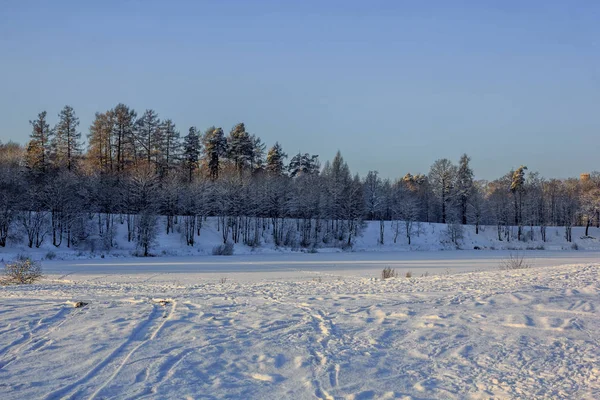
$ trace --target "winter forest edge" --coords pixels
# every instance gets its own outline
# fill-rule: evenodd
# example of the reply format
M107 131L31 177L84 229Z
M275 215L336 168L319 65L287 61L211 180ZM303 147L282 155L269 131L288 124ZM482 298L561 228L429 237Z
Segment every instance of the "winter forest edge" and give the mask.
M572 242L572 226L585 226L584 236L588 238L590 226L600 226L600 173L582 174L581 179L546 179L522 166L493 181L475 180L469 157L465 153L456 164L446 158L435 161L427 175L408 173L396 180L382 179L375 170L362 177L353 174L340 153L322 165L317 155L297 153L289 158L278 142L268 149L257 135L249 133L243 123L236 124L226 136L222 128L210 127L203 132L192 126L183 138L171 119L160 120L156 111L148 110L139 115L124 103L96 116L90 127L85 152L78 119L72 107L66 105L59 114L57 123L52 127L45 111L30 122L32 129L29 142L24 147L12 142L0 145L0 248L19 243L33 249L49 243L56 247L88 249L100 246L107 251L117 244L117 225L126 225L127 241L135 243L136 255L151 256L159 231L180 236L184 245L193 246L198 242L204 222L210 217L214 219L224 245L241 243L253 247L261 246L267 232L274 246L313 249L323 247L352 248L366 221L380 221L379 244L384 243L386 224L407 239L409 244L417 224L423 222L446 224L449 240L459 248L462 237L462 225L473 225L478 235L480 226L495 226L498 241L546 240L546 227L562 227L565 241Z

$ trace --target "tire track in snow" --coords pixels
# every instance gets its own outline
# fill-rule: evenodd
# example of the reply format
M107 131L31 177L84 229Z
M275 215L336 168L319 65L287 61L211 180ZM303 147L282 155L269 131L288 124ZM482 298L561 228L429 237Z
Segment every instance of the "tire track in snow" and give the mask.
M33 328L29 328L28 332L22 334L21 338L15 340L1 349L0 354L2 354L10 349L15 348L6 354L10 356L3 361L0 361L0 370L1 370L20 358L23 350L29 348L30 351L36 351L43 347L47 342L46 337L50 334L58 329L69 320L81 312L82 309L77 310L75 313L71 314L71 309L61 305L61 309L52 316L48 318L41 318ZM54 321L60 321L54 325ZM38 335L40 331L44 332Z
M60 398L78 398L88 387L83 387L111 365L115 365L114 370L110 376L92 394L89 399L93 399L101 393L118 375L122 369L136 352L150 341L155 339L169 317L171 317L177 303L173 301L170 304L170 310L167 314L159 304L154 304L149 316L134 329L127 340L78 380L64 387L50 393L44 398L48 400ZM152 327L160 317L162 321L153 329ZM137 345L134 344L139 341Z

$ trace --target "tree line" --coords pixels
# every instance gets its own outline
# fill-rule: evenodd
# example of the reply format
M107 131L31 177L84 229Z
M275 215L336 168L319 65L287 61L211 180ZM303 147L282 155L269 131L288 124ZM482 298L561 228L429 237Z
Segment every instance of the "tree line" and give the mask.
M585 174L579 179L546 179L522 166L493 181L476 180L466 153L455 163L448 159L435 160L428 174L406 174L396 179L382 179L375 170L362 177L352 172L340 153L322 165L317 154L301 153L288 157L279 142L268 148L256 134L249 133L243 123L236 124L226 136L223 128L212 126L202 132L191 126L183 137L171 119L161 120L156 112L150 109L140 114L125 104L119 104L111 110L96 113L84 145L77 115L71 106L64 106L52 127L44 110L31 122L30 140L24 147L12 142L0 145L0 246L6 246L7 241L24 242L30 247L38 247L46 240L57 246L81 246L96 243L108 249L116 245L116 224L127 224L127 240L136 242L141 254L148 255L160 228L168 234L179 233L186 244L193 246L197 241L206 217L216 217L224 241L258 246L267 235L278 246L351 246L366 219L380 222L379 242L383 244L385 228L394 230L394 242L401 236L410 243L417 222L439 222L454 227L472 223L478 234L480 225L496 225L498 240L546 240L546 226L565 226L565 239L571 242L571 229L575 225L593 226L600 226L600 173ZM163 216L164 226L159 226L159 216Z

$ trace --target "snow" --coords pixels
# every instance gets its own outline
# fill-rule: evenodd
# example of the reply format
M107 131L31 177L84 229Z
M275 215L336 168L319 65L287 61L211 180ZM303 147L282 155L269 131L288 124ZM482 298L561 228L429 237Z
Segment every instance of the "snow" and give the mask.
M431 399L536 398L592 399L600 397L599 295L599 253L591 251L524 252L534 268L502 272L496 267L509 251L468 251L293 254L289 253L225 257L108 258L44 262L45 279L34 285L0 287L0 399L40 398L135 399L141 398L340 399ZM396 267L401 277L382 281L378 275L384 266ZM74 305L79 300L90 304L75 309ZM413 278L403 277L410 270Z
M600 250L600 228L590 227L589 236L585 237L585 227L573 227L573 243L567 242L564 237L564 227L547 227L547 242L541 240L539 227L524 227L524 236L530 237L532 230L534 240L516 241L517 229L513 226L510 240L498 240L497 228L493 226L482 226L476 235L474 226L464 226L464 237L460 242L459 248L463 250L472 250L476 248L483 250L521 250L572 251L575 244L579 250ZM457 250L456 245L449 242L446 233L447 225L432 223L414 223L410 246L401 228L394 243L394 230L390 221L385 222L384 244L378 244L380 224L378 221L367 221L360 235L355 239L351 251L357 253L382 252L386 253L416 251L423 252ZM0 261L13 259L20 254L25 254L37 259L94 259L131 257L136 250L134 241L127 242L127 225L117 223L116 246L108 250L103 250L98 242L94 251L90 249L66 248L66 241L59 247L53 246L48 238L40 248L29 249L25 244L9 240L7 247L0 249ZM151 248L152 255L162 258L189 256L210 256L214 247L223 243L222 233L218 231L217 218L209 218L205 221L194 246L187 246L181 234L177 232L166 234L164 230L166 225L165 219L161 218L158 225L160 230L156 245ZM308 253L308 249L275 246L269 229L265 229L261 237L261 246L251 247L238 243L234 245L234 255L259 255L287 253L291 254ZM335 253L343 251L332 244L321 243L314 251L321 253ZM294 225L291 219L288 223Z

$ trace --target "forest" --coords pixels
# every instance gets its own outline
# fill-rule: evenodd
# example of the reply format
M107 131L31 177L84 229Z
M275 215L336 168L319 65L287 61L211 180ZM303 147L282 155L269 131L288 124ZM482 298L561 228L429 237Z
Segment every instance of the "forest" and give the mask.
M448 159L435 160L427 174L404 173L396 179L382 179L375 170L362 177L352 173L339 151L333 160L321 164L318 155L306 153L288 155L278 142L268 148L256 134L249 133L243 123L236 124L227 135L222 128L213 126L203 131L191 126L183 136L171 119L161 119L151 108L139 114L123 103L110 110L96 113L84 143L78 118L72 106L64 106L53 124L44 110L32 121L30 139L25 146L12 142L0 144L0 247L12 242L34 247L50 242L55 246L82 247L95 240L107 249L115 245L115 224L127 224L128 240L136 242L142 255L149 255L159 229L179 235L189 247L198 241L206 217L217 217L223 243L241 243L258 247L267 230L276 246L297 246L310 248L328 246L349 248L360 231L363 220L381 221L380 241L387 222L409 239L415 222L442 222L458 232L462 224L496 226L499 240L546 240L546 226L562 226L567 241L571 241L572 226L600 226L600 173L595 172L568 179L547 179L523 165L492 181L477 180L466 153L455 162Z

